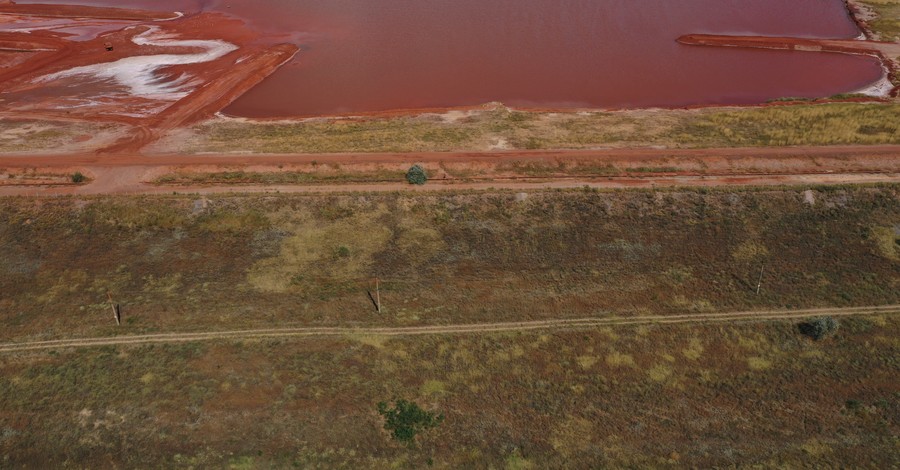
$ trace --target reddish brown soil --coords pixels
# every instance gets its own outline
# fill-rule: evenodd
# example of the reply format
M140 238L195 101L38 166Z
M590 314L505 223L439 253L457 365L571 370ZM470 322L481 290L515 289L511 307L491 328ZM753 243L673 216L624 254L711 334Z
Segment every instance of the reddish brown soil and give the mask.
M45 16L65 18L96 18L134 21L132 25L85 41L68 40L64 34L41 30L28 33L0 31L0 51L20 51L28 57L9 59L9 66L0 67L0 81L8 99L0 108L0 115L22 118L125 122L136 126L135 134L102 152L133 151L159 137L166 131L210 117L263 80L294 55L299 48L291 44L259 45L258 35L244 26L242 22L220 14L205 13L159 23L153 21L178 17L173 14L111 8L97 8L62 5L25 5L5 4L0 7L0 12L20 17ZM189 48L139 45L132 40L152 25L166 33L182 39L220 40L239 46L236 50L215 61L167 67L158 73L164 77L176 77L186 74L199 83L190 95L176 102L130 96L120 93L104 93L105 89L98 89L94 93L101 98L89 106L68 107L66 89L52 93L45 93L40 90L44 85L36 82L41 77L84 65L113 62L124 58L144 55L193 53Z
M675 150L635 149L584 151L530 151L475 153L279 155L236 156L126 155L0 156L0 169L6 171L36 168L45 173L69 174L78 170L94 180L88 185L43 187L0 187L0 195L121 194L187 192L205 193L271 191L290 192L377 191L508 188L512 189L569 188L585 186L603 188L689 186L803 185L900 182L900 146L802 147ZM321 162L338 165L348 178L339 184L283 185L249 185L231 181L221 184L162 186L151 183L157 178L168 173L208 173L226 171L267 172L291 171L310 172ZM423 163L433 177L425 187L412 187L400 178L390 181L353 180L353 174L387 168L402 169L414 163ZM550 172L537 176L516 168L515 164L537 164L552 168L581 165L610 166L621 170L618 174ZM454 179L442 170L452 168L457 171L467 171L474 176ZM661 173L641 171L641 168L675 168Z
M267 49L253 51L250 56L238 65L230 68L223 74L211 80L203 87L159 114L142 122L137 132L120 142L99 151L101 153L112 153L133 152L158 139L173 129L191 124L210 117L264 79L293 56L299 50L296 46L289 44L280 44Z
M6 90L14 80L22 76L26 76L35 72L46 68L71 55L73 51L72 44L60 38L43 34L36 32L31 34L11 32L0 32L0 48L7 51L30 52L36 52L26 60L4 70L0 70L0 83L4 84Z

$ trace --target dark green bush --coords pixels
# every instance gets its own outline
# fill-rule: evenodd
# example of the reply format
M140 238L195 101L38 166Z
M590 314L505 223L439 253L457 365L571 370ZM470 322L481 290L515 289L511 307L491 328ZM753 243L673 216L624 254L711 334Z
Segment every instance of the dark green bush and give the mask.
M816 318L800 324L798 327L801 333L815 340L819 340L835 332L838 328L838 322L832 317L822 317L820 318Z
M74 183L80 183L85 182L86 178L83 174L79 172L76 172L71 175L71 181Z
M385 419L384 429L390 431L393 438L401 442L412 442L419 432L438 426L444 419L443 413L439 415L421 409L416 403L400 399L394 401L394 406L390 409L385 401L377 404L378 413Z
M428 178L425 169L419 165L413 165L408 171L406 175L406 179L410 184L423 185L426 183Z

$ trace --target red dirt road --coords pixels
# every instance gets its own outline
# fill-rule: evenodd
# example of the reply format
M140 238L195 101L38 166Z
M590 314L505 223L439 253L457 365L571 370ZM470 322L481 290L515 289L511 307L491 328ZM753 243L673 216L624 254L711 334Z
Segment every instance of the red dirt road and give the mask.
M41 173L64 174L80 170L94 180L90 184L46 186L0 184L0 195L133 194L251 192L324 192L475 189L526 189L592 187L603 188L698 186L809 185L864 183L900 183L900 145L866 146L706 149L637 149L463 153L420 153L257 155L173 155L151 156L119 154L115 155L0 156L0 168L4 171L29 169ZM432 169L444 165L467 165L482 172L464 180L435 174L424 187L413 187L402 181L344 181L339 184L277 185L206 184L170 186L151 184L156 178L171 172L197 173L238 170L252 172L308 171L317 164L339 165L346 173L363 172L379 165L401 168L414 163L422 163ZM537 178L511 172L496 172L497 165L514 162L528 163L612 165L626 170L623 174L612 176L605 174L580 174L576 176L553 174ZM627 168L642 167L689 168L662 173L627 173Z
M561 158L620 159L631 161L646 161L664 158L680 159L701 158L715 158L738 161L750 158L773 158L800 157L848 160L860 157L882 157L891 161L891 171L896 171L900 165L900 145L846 145L838 146L747 147L739 148L669 149L640 148L585 150L533 150L474 152L366 153L255 154L213 155L182 155L178 154L160 155L124 154L99 155L95 154L68 154L60 155L6 154L0 155L0 167L27 168L62 168L74 166L177 166L206 165L228 166L239 165L271 165L301 163L371 163L438 162L459 160L474 161L495 161L500 160L533 161Z

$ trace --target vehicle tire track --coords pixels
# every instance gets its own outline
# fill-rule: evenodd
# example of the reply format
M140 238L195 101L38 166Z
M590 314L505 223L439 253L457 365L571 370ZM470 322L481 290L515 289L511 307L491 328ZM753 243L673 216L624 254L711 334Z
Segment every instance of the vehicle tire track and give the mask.
M613 317L547 320L474 324L416 326L404 327L306 327L197 332L168 333L124 336L77 338L0 344L0 353L55 349L105 346L195 342L219 340L237 340L296 337L321 337L350 335L399 336L447 335L549 330L568 330L585 329L606 326L620 326L650 324L715 323L726 323L791 320L822 316L848 317L852 316L900 313L900 305L771 311L757 311L640 316L634 317Z

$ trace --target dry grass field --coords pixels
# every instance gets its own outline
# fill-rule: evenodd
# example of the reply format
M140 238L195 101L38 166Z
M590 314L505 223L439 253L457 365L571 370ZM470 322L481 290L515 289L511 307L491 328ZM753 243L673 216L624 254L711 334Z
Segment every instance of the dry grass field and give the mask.
M800 335L795 322L621 326L566 331L406 337L366 336L105 347L0 354L0 466L63 467L106 466L155 467L446 468L565 468L595 466L861 466L887 468L898 465L898 319L890 314L843 319L837 334L817 342ZM438 193L412 196L391 194L122 197L0 200L0 342L71 337L289 326L433 325L514 320L900 303L900 187L854 187L606 192L582 191ZM422 433L413 447L394 443L382 428L375 403L397 397L414 401L447 417L439 427ZM380 277L383 311L376 314L365 292ZM114 326L106 292L122 305L123 326ZM762 266L766 266L760 294L753 292Z
M897 438L900 409L897 387L900 324L895 316L844 320L837 335L817 343L800 335L792 323L748 324L729 326L660 326L568 332L386 339L374 337L103 348L0 357L0 465L40 467L303 468L455 468L732 467L839 467L890 468L899 465ZM446 415L443 425L421 434L413 447L394 443L382 428L376 402L403 397Z
M900 224L897 186L728 191L692 190L619 192L569 191L407 194L180 196L28 199L11 197L0 201L0 292L0 318L4 325L0 340L21 340L41 336L106 334L115 330L108 320L107 291L124 307L128 332L268 326L274 324L333 325L408 325L575 317L604 313L641 314L900 303L896 240ZM376 316L366 293L379 277L386 312ZM765 268L764 287L758 297L754 291L760 269Z
M692 110L643 110L576 113L520 112L501 107L485 110L394 117L317 119L295 122L256 122L239 119L214 119L188 130L176 131L172 136L149 148L151 152L225 153L234 152L267 153L406 152L429 151L482 151L496 149L576 149L610 147L658 146L673 148L862 144L900 144L900 104L831 103L747 108L715 108Z

